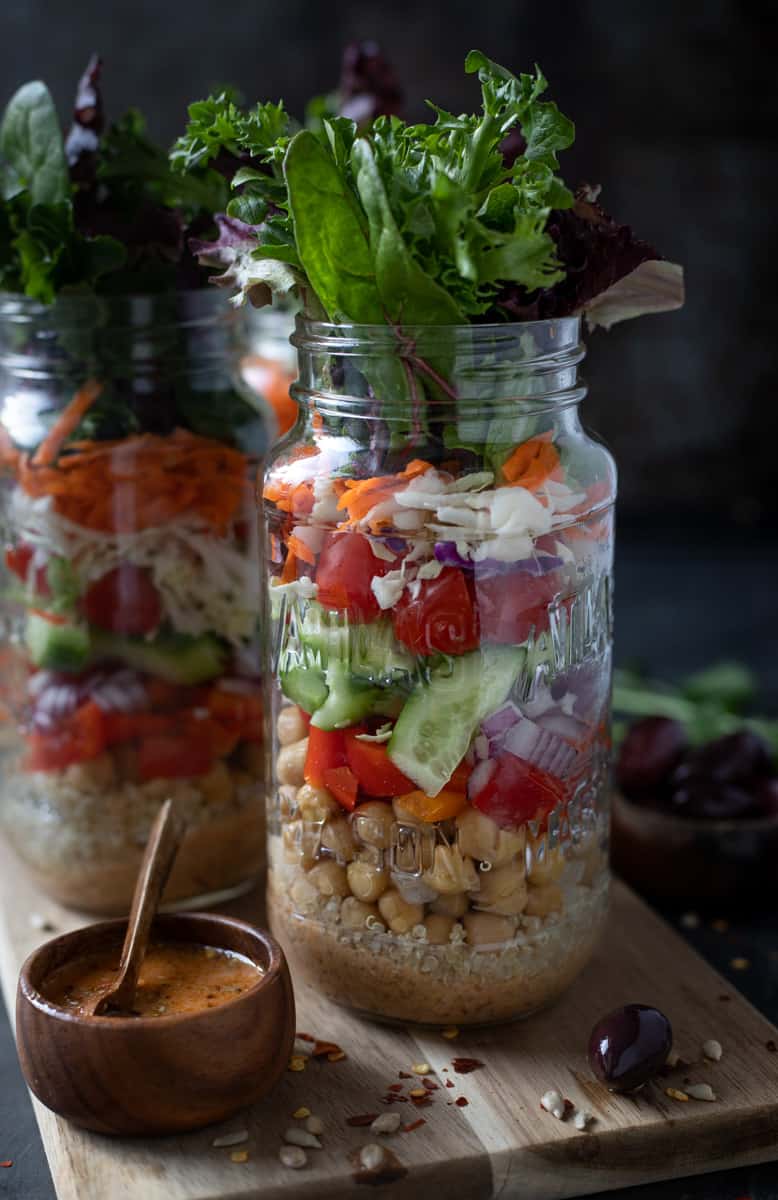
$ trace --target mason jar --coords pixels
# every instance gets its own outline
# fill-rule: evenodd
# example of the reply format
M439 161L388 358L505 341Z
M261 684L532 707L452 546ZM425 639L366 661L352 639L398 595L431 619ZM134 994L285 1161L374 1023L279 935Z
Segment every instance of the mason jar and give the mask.
M578 319L461 327L346 327L298 320L299 381L291 389L303 412L297 433L272 455L264 484L271 632L272 787L269 822L268 893L271 924L299 977L336 1002L384 1019L436 1024L485 1023L524 1016L551 1002L576 977L591 955L606 917L611 626L612 513L617 479L611 456L580 425L578 406L585 393L576 373L584 354Z
M294 310L279 303L257 309L248 304L242 311L244 349L241 358L241 374L244 381L267 405L273 428L272 438L279 438L287 433L295 423L298 413L297 404L290 394L290 388L297 375L296 354L289 340L295 325Z
M263 706L261 685L259 532L253 495L257 469L270 435L264 405L240 382L230 306L210 290L175 294L119 297L62 296L50 307L20 296L0 296L0 435L4 576L0 612L3 640L5 725L0 820L6 837L46 892L65 904L103 914L126 912L150 825L165 797L171 796L188 828L165 897L177 902L234 893L256 880L264 863Z

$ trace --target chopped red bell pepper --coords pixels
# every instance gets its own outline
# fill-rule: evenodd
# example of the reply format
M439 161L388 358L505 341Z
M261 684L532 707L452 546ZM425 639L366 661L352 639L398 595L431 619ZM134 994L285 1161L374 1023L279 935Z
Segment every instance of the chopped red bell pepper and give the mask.
M310 725L308 735L308 746L304 770L304 779L313 786L320 787L326 786L324 775L327 770L347 765L344 731L326 731Z
M515 828L533 819L541 820L565 798L565 787L562 781L505 750L494 762L494 768L487 782L478 793L470 798L473 805L491 818L502 828Z
M413 790L415 786L394 764L389 757L385 744L360 741L357 735L361 730L345 731L345 742L347 762L357 779L361 790L368 795L376 797L390 797L403 795Z
M69 716L59 723L55 730L44 733L34 729L26 738L27 751L24 762L25 769L32 771L62 770L69 766L91 760L101 754L105 747L102 711L96 704L90 701L78 708Z
M339 766L325 769L323 773L323 784L335 797L342 806L349 811L353 811L356 806L359 786L357 778L348 766Z

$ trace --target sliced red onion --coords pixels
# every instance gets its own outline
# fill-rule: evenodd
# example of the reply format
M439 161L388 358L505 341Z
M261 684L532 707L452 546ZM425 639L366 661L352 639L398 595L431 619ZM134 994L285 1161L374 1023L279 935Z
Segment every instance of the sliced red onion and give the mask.
M518 707L512 702L508 702L489 716L482 723L481 727L484 734L491 739L500 737L523 717Z
M40 695L43 691L56 681L56 675L52 672L44 670L40 670L29 677L27 684L28 695L34 699Z
M62 682L56 679L39 692L36 698L35 709L35 720L37 724L40 717L44 718L46 723L59 721L69 716L78 708L80 701L80 690L78 682Z
M83 698L88 699L95 703L104 711L134 712L142 710L148 706L148 694L141 678L136 672L128 668L109 674L104 674L84 681L82 688Z
M478 795L487 785L496 767L496 763L494 759L484 759L476 765L469 777L467 785L467 795L471 799Z
M575 748L549 729L542 727L525 717L510 729L503 739L503 748L517 757L560 779L566 776L577 756Z

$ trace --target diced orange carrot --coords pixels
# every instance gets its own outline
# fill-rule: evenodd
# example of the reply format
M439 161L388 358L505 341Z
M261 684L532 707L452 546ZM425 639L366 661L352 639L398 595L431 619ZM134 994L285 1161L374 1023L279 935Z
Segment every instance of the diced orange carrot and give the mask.
M560 461L558 451L550 440L551 434L547 433L531 439L516 448L502 467L503 476L511 486L520 486L532 491L536 490L558 469Z

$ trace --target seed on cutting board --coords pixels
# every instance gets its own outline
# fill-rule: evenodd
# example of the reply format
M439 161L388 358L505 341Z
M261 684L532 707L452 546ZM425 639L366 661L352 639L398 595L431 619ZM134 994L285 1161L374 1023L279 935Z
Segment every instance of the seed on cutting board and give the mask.
M714 1102L717 1098L710 1085L703 1083L686 1085L686 1092L692 1098L701 1101Z
M385 1151L383 1147L376 1143L369 1143L360 1150L359 1155L360 1165L366 1170L375 1170L383 1164L385 1157Z
M236 1150L231 1153L230 1156L231 1161L235 1163L244 1163L248 1161L249 1157L248 1151L244 1150Z
M415 1088L410 1090L408 1094L413 1099L426 1098L427 1094L427 1089L423 1088Z
M552 1115L558 1120L562 1120L565 1114L565 1106L564 1101L561 1095L558 1091L552 1089L546 1092L542 1097L540 1101L541 1107Z
M580 1131L584 1131L593 1119L593 1115L589 1111L581 1109L577 1109L573 1119L574 1127Z
M451 1026L443 1029L441 1031L443 1037L450 1040L456 1038L459 1034L459 1029L455 1026Z
M723 1052L721 1044L716 1039L710 1039L705 1041L702 1047L703 1054L706 1058L717 1062L721 1060Z
M300 1147L314 1149L321 1149L322 1145L318 1138L313 1134L304 1129L296 1127L290 1127L283 1133L283 1140L288 1144Z
M675 1068L680 1063L680 1057L677 1051L673 1048L671 1048L666 1058L665 1066L671 1069Z
M391 1134L395 1133L399 1130L401 1123L401 1118L399 1114L395 1113L386 1113L380 1115L374 1119L370 1125L371 1131L377 1134Z
M41 914L33 911L29 916L29 921L32 928L45 932L51 932L55 931L56 927L50 920Z
M302 1106L296 1109L292 1115L294 1119L305 1119L311 1115L310 1110L306 1106Z
M413 1074L421 1076L432 1074L432 1069L427 1062L421 1062L412 1065L411 1070Z
M298 1169L304 1167L307 1162L307 1156L302 1148L292 1145L283 1145L279 1151L279 1159L282 1164L289 1168Z
M733 970L742 971L747 970L750 966L750 960L745 957L735 957L730 961L730 965Z
M247 1130L239 1130L216 1137L212 1142L212 1146L219 1148L225 1148L242 1144L248 1140L249 1135Z
M292 1055L289 1061L288 1068L291 1071L296 1072L305 1071L306 1059L302 1056Z
M305 1125L306 1130L313 1135L321 1135L324 1131L324 1124L321 1118L311 1114L307 1119Z
M672 1099L681 1102L687 1102L689 1099L689 1095L678 1089L670 1087L665 1089L666 1095Z

